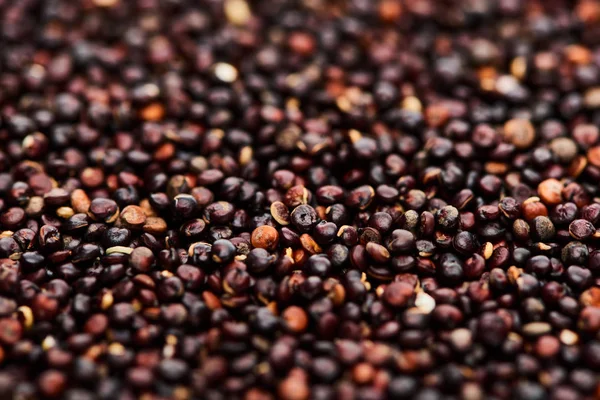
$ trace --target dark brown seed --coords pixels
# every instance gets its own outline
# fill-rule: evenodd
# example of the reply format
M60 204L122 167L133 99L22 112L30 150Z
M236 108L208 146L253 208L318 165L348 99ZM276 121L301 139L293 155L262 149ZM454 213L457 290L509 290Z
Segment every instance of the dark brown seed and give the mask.
M47 192L44 196L44 203L50 206L57 207L64 205L68 203L70 197L68 192L61 188L55 188Z
M552 222L548 217L544 216L540 216L535 218L532 222L532 232L536 238L544 242L550 240L554 237L555 233L555 228Z
M596 231L594 225L590 222L586 220L582 219L577 219L572 222L569 226L569 233L574 239L579 240L584 240L588 238L593 235Z
M129 257L129 265L136 270L140 272L146 272L150 271L155 259L154 255L150 249L146 247L138 247L133 250Z
M67 387L67 377L63 373L56 370L47 370L40 375L38 379L38 386L40 393L44 396L48 398L60 398Z
M361 210L366 209L371 203L375 195L375 190L370 186L366 185L357 188L351 191L348 195L346 199L346 205L353 208L357 208Z
M26 216L25 211L21 208L16 207L12 207L0 215L0 223L4 229L14 229L20 226L24 221Z
M91 201L89 212L92 218L96 220L101 221L108 223L112 223L116 221L119 215L119 208L116 202L110 199L102 198L97 198Z
M13 345L18 342L21 338L23 330L21 324L18 320L10 318L2 318L0 321L0 342L6 345Z
M299 205L294 209L290 215L292 224L298 229L304 232L310 231L318 222L318 216L314 208L308 205Z

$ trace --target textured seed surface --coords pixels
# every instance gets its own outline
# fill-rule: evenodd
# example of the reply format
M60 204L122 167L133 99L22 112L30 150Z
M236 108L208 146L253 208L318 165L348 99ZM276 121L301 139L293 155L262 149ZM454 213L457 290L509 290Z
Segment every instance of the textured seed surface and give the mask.
M283 400L342 399L600 399L600 103L599 1L476 0L462 1L404 0L345 1L183 0L0 1L0 399Z

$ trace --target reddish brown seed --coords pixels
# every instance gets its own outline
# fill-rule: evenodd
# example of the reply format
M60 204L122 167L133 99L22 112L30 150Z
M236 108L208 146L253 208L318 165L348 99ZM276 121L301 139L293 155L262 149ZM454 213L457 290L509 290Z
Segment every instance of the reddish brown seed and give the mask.
M165 109L161 104L157 103L153 103L143 108L140 112L140 116L142 120L149 121L158 121L162 119L165 114Z
M378 12L381 20L385 22L395 22L401 17L402 13L402 3L394 0L383 0L379 2Z
M302 234L300 237L300 241L302 246L305 250L311 254L317 254L322 252L322 249L316 241L308 234Z
M104 174L101 168L94 168L88 167L83 170L80 175L80 179L83 185L89 188L94 188L99 186L105 182Z
M516 118L517 119L512 119L506 122L504 126L504 134L506 139L516 147L519 149L526 149L532 146L536 138L535 128L533 126L530 121L524 119Z
M539 198L533 197L524 201L521 208L522 214L527 221L531 221L535 218L539 216L548 216L548 211L546 206L541 202Z
M146 216L142 208L138 206L130 205L123 209L120 215L120 221L126 226L132 228L142 228L146 220Z
M368 242L366 245L366 250L370 257L377 263L384 263L388 261L390 257L389 251L383 245L373 242Z
M587 158L590 164L591 164L597 167L600 167L600 146L596 146L591 148L590 148L587 153Z
M2 318L0 321L0 343L7 345L12 345L18 342L21 338L23 329L20 322L18 320L9 318Z
M263 389L255 388L250 388L246 393L244 397L244 400L274 400L274 397L270 393Z
M46 397L51 398L59 398L63 393L66 388L67 384L67 379L63 372L51 369L43 372L38 379L38 387L41 394Z
M278 231L274 228L268 225L264 225L256 228L252 233L251 242L254 247L263 248L269 250L273 250L276 248L279 241L279 235Z
M310 396L311 391L308 385L307 378L302 374L297 374L292 372L286 378L279 383L278 388L278 393L279 397L283 400L308 400Z
M553 336L549 335L544 335L539 337L535 345L535 351L537 355L541 358L546 359L556 356L560 349L560 343L559 339Z
M282 316L283 321L285 326L287 330L293 333L301 333L307 328L308 324L308 318L306 312L301 308L297 306L290 306L283 311Z
M99 336L105 333L108 326L108 318L103 314L93 314L86 322L84 328L86 332L95 336Z
M600 307L600 288L596 287L592 287L581 294L579 300L582 305L596 307Z
M283 200L286 205L291 208L294 208L302 204L307 204L309 197L309 193L307 189L302 185L297 185L287 190Z
M545 204L552 205L560 204L562 199L561 193L563 188L562 183L556 179L547 179L538 184L538 194L540 198Z
M86 213L89 211L91 202L87 194L84 190L80 189L75 189L71 194L71 205L73 209L76 213Z
M308 55L312 53L315 46L315 42L313 37L309 34L301 32L295 32L290 35L288 39L288 43L291 49L295 52L302 55Z
M150 271L155 259L154 255L150 249L146 247L137 247L132 252L129 257L129 265L136 270L140 272L146 272Z
M591 333L600 331L600 309L596 307L586 306L581 310L577 324L577 327L582 331Z
M577 178L585 169L586 168L588 163L588 159L584 156L583 155L579 155L574 158L568 167L567 172L569 176Z
M413 287L409 284L404 282L393 282L386 287L383 294L383 298L390 306L397 307L402 307L406 306L411 298L415 292Z
M43 293L39 293L34 297L31 308L34 314L35 320L50 321L55 318L59 311L59 304L57 300Z
M358 384L362 385L363 384L367 384L372 381L375 375L375 370L371 364L365 362L361 362L354 366L352 373L353 380Z

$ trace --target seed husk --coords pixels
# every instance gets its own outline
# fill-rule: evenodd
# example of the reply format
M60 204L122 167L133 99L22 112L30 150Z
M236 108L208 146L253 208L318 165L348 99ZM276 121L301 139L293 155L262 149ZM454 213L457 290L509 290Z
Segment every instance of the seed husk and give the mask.
M271 214L278 223L283 226L289 225L290 221L290 216L289 211L284 203L280 201L276 201L271 204L270 209Z

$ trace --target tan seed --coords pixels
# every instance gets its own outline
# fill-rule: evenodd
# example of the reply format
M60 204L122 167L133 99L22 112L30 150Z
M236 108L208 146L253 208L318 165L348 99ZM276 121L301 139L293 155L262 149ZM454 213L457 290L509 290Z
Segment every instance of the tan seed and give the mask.
M600 106L600 87L594 87L587 90L584 95L584 103L587 108L599 108Z
M142 208L138 206L132 205L125 207L122 211L120 215L120 219L122 223L126 226L133 228L141 228L145 224L146 220L146 216Z
M532 146L536 138L535 130L530 121L524 119L516 118L517 119L512 119L506 122L504 126L504 134L507 140L519 149L526 149Z
M112 306L114 302L114 298L111 291L108 291L102 296L101 301L101 309L106 310Z
M32 196L29 200L28 204L25 210L26 214L30 217L35 217L40 216L42 212L44 207L44 201L43 197L39 196Z
M486 242L483 248L483 255L486 260L490 258L492 256L493 252L493 244L490 242Z
M567 329L563 329L560 333L559 338L562 343L568 346L574 345L578 343L579 339L578 335L574 332L571 330Z
M556 179L551 178L545 180L538 185L538 192L539 196L543 202L549 205L553 205L560 204L562 200L561 194L563 187L562 183Z
M250 8L245 0L225 0L224 5L224 12L226 17L228 21L234 25L242 26L247 24L252 16Z
M539 336L550 333L552 331L552 327L549 323L545 322L531 322L524 325L522 329L524 335L531 336Z
M239 157L239 161L240 165L244 166L246 165L252 160L253 156L253 148L250 146L244 146L240 151Z
M164 233L167 229L167 225L166 221L162 218L158 217L147 217L142 229L145 232L153 234L159 234Z
M34 316L32 311L30 307L26 306L20 306L17 310L19 317L21 320L25 329L29 329L32 327L34 320Z
M93 2L95 6L99 7L108 8L112 7L119 3L119 0L94 0Z
M435 309L436 303L435 299L430 295L423 291L417 293L415 300L415 305L420 312L427 314L431 313Z
M238 73L237 69L233 66L226 63L220 62L214 65L214 73L217 78L222 81L227 83L231 83L235 81L238 77Z
M73 209L74 209L76 213L86 213L89 211L91 202L86 192L82 189L75 189L71 194L70 199L71 197L71 205Z
M560 162L565 163L569 163L577 156L578 150L577 144L570 138L564 137L560 137L552 140L549 145L550 150L556 155Z
M106 250L105 254L108 255L115 253L130 254L133 252L133 248L122 246L114 246L107 249Z
M59 218L67 219L73 216L74 215L74 211L72 208L68 207L59 207L56 211L57 216L61 217Z

